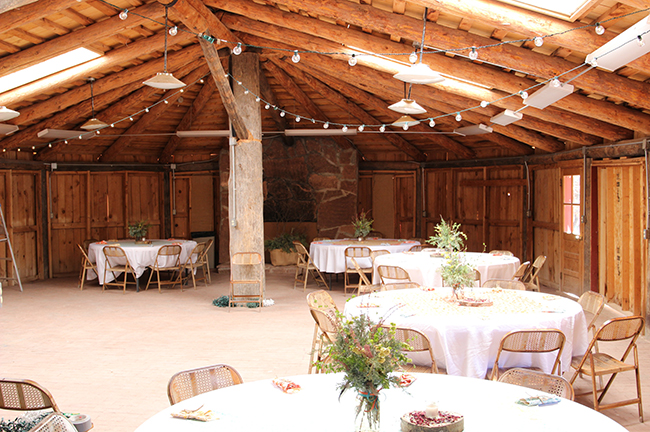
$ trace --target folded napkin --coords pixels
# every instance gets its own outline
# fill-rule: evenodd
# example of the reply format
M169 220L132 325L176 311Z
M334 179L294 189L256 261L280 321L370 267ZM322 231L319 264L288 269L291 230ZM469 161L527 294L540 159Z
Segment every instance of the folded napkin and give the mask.
M517 402L518 404L526 406L541 406L555 404L560 402L561 398L554 396L543 396L539 395L541 396L537 396L519 399Z
M278 378L278 379L271 380L273 384L284 392L284 393L291 394L295 393L301 390L301 386L287 379L282 378Z
M411 385L416 379L417 378L412 375L407 373L404 373L400 375L399 380L399 386L402 387L407 387Z
M183 409L183 410L176 412L171 413L172 417L177 418L195 420L207 422L212 420L219 419L215 415L211 410L193 410Z
M99 244L106 244L108 243L104 240L97 242Z

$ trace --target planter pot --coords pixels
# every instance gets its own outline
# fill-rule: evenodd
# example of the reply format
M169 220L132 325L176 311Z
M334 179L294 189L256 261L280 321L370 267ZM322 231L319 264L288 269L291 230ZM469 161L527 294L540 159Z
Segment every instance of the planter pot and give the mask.
M270 257L272 265L277 266L296 265L298 257L297 252L293 252L287 253L279 249L274 249L270 251Z

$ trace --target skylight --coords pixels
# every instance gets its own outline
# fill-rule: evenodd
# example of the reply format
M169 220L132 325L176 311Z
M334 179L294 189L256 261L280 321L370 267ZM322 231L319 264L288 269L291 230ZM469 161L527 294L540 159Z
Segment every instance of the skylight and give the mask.
M85 48L78 48L74 50L21 70L10 74L0 78L0 93L13 89L66 69L83 63L101 56L100 54Z
M574 21L582 12L585 9L595 2L592 0L499 0L505 3L542 13L548 15L553 16L567 20Z

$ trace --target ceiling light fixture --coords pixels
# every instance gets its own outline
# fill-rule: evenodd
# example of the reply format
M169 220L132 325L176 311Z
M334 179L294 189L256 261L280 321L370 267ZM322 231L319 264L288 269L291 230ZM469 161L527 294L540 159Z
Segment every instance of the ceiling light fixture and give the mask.
M398 102L391 105L388 108L399 113L406 114L423 114L427 111L414 100L410 99L403 99Z
M8 135L15 132L19 130L19 128L17 125L7 124L0 124L0 135Z
M10 109L4 106L0 106L0 121L4 121L12 119L18 116L19 116L19 112Z
M407 128L411 126L414 126L420 123L420 121L415 119L408 115L403 115L405 116L402 116L391 124L393 126Z
M524 114L507 109L505 111L491 118L489 122L503 126L508 125L522 119Z
M650 15L644 18L587 56L585 62L591 64L597 60L598 67L612 72L636 59L650 51L650 45L642 46L638 43L639 37L650 31Z
M476 135L483 134L492 133L493 129L485 124L476 124L478 125L473 125L459 128L454 130L454 133L466 136Z
M173 77L172 73L167 73L167 46L168 24L168 7L165 5L165 21L164 44L164 71L145 81L142 83L151 87L161 89L174 89L186 86L183 82Z
M93 84L95 79L91 77L87 80L90 85L91 93L91 98L92 116L90 120L89 120L80 127L85 130L95 130L103 128L109 125L100 120L95 117L94 98Z
M45 129L38 132L37 135L39 138L56 139L69 139L74 138L85 139L89 139L97 135L94 134L85 132L85 131L68 130L54 129Z
M540 89L531 95L522 102L526 105L534 107L539 109L543 109L563 98L571 94L574 90L574 86L570 84L564 84L554 79L546 84Z

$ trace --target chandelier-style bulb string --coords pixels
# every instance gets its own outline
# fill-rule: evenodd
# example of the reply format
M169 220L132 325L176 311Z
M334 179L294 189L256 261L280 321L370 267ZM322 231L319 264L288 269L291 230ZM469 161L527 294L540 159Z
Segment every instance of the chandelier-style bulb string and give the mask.
M420 63L422 63L423 57L423 53L425 40L426 24L428 11L428 7L425 7L424 11L423 22L422 39L420 49Z

